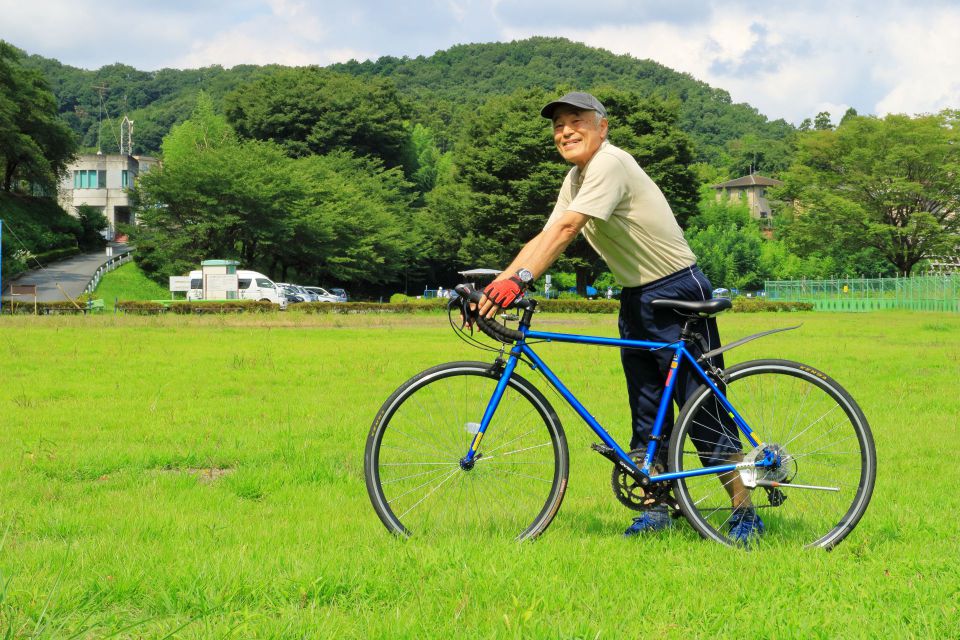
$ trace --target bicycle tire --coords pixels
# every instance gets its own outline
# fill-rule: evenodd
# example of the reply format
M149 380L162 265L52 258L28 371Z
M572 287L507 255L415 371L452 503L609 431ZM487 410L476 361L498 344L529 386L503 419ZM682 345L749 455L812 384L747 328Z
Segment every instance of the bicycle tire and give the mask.
M565 493L569 469L569 455L564 431L554 409L533 384L516 374L512 375L490 424L478 448L479 455L472 469L463 469L459 463L468 450L502 370L484 362L455 362L436 366L418 374L399 387L381 407L369 431L365 453L365 479L371 503L387 530L401 537L486 534L507 534L523 541L542 534L556 515Z
M785 463L778 469L757 472L761 482L779 485L751 488L751 501L764 521L766 532L755 541L761 544L802 542L806 546L830 549L842 541L859 522L869 503L874 485L877 465L875 448L868 422L853 398L833 379L812 367L785 360L758 360L741 363L723 372L726 397L766 447L778 447ZM739 454L718 453L703 443L721 421L728 430L733 421L721 407L713 391L704 384L690 397L681 412L670 439L668 462L671 470L678 472L741 460L757 452L738 431ZM735 544L728 531L728 521L733 511L722 477L714 474L674 480L674 494L687 520L702 537L726 544Z

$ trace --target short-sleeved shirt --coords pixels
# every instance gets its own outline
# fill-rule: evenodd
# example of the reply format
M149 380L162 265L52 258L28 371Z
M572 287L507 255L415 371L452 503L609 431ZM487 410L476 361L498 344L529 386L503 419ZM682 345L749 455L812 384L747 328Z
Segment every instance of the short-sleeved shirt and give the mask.
M640 286L667 276L696 263L696 257L689 247L664 195L630 154L605 141L582 171L576 166L565 177L557 202L545 228L557 221L565 211L573 211L592 217L583 228L585 238L604 260L619 283L629 287Z

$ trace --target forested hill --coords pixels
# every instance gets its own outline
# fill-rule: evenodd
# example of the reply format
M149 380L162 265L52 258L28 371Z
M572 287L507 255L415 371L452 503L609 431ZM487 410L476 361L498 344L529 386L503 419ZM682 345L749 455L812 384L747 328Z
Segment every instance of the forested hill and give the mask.
M598 49L559 38L538 37L509 43L459 45L427 57L407 58L383 57L376 61L341 63L329 68L360 77L378 77L390 79L410 106L413 120L429 126L444 147L461 134L464 111L471 110L491 96L528 88L553 90L614 88L676 99L681 102L681 128L692 136L697 157L736 172L746 156L756 157L751 148L762 148L766 156L794 130L792 126L780 120L772 122L748 104L733 104L728 93L656 63ZM77 134L83 147L96 148L101 92L107 125L101 130L103 150L115 149L119 121L125 114L135 121L135 153L156 153L169 127L189 117L199 90L203 89L217 105L228 92L278 67L238 66L230 69L214 66L191 70L166 69L149 73L118 63L93 71L81 70L33 54L24 62L44 72L59 102L61 114Z
M729 93L652 61L612 53L561 38L534 37L526 40L504 43L458 45L428 57L407 58L383 57L375 62L351 62L334 65L330 69L360 76L379 76L391 79L402 94L413 100L420 120L440 131L455 118L461 108L474 106L489 96L530 88L563 91L608 87L681 100L681 128L693 137L697 154L702 159L716 162L730 141L749 135L771 140L783 140L794 128L783 120L771 121L748 104L732 103Z

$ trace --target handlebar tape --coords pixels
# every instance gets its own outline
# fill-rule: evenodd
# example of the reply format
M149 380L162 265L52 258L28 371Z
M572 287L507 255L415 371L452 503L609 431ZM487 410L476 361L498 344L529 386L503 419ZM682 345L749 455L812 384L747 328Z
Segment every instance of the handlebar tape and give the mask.
M478 315L476 318L478 328L484 333L490 337L500 342L507 344L511 344L522 339L524 334L521 331L508 328L494 321L492 321ZM478 304L483 297L483 293L473 289L467 285L461 284L455 287L455 291L463 298L472 302ZM527 308L529 302L523 299L519 299L509 306L512 308Z

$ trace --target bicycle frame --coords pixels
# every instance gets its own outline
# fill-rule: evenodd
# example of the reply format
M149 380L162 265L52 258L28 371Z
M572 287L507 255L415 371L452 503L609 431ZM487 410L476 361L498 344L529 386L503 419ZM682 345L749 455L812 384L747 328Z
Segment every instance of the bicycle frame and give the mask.
M516 342L510 352L499 381L487 406L479 428L462 463L473 464L479 443L491 421L508 383L520 359L524 356L532 362L534 369L539 369L550 383L605 444L614 451L619 463L637 477L649 477L650 482L662 482L689 477L724 473L750 467L769 467L775 463L769 453L752 462L746 462L650 476L650 466L656 455L669 405L673 400L677 369L684 363L692 367L697 377L710 387L741 432L754 448L763 444L754 436L754 432L691 354L682 340L672 343L655 342L536 331L520 326L524 338ZM651 350L666 349L674 353L655 421L641 467L637 465L527 343L527 339L613 347Z

